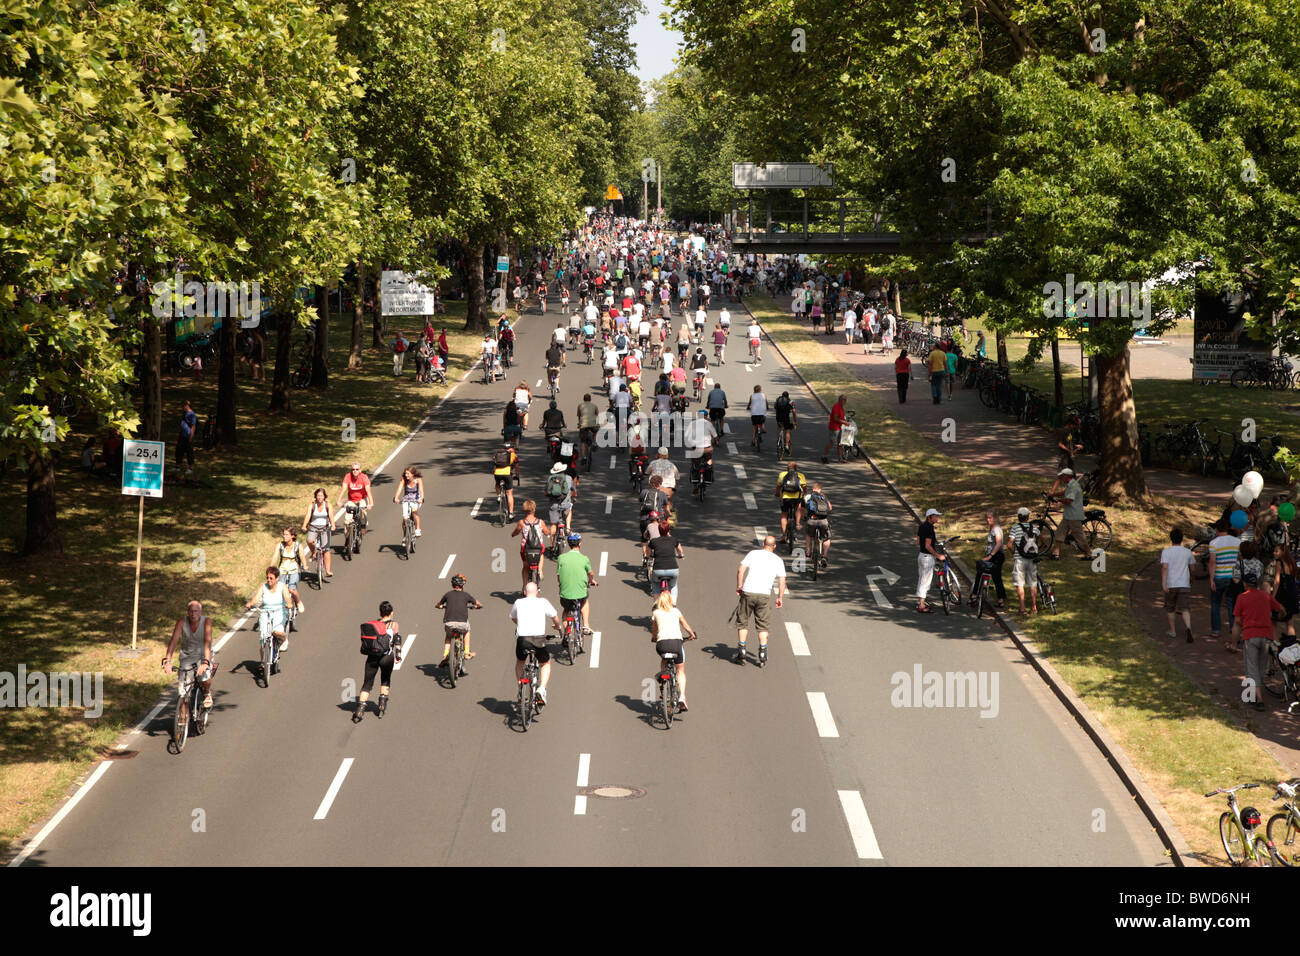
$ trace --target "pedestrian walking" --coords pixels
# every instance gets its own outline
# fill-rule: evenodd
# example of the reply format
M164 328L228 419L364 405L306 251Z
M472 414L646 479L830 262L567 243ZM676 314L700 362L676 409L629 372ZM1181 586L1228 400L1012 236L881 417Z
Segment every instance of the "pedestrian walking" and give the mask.
M1258 576L1252 570L1243 576L1243 592L1235 602L1233 634L1241 643L1244 650L1246 678L1246 693L1255 711L1266 709L1260 697L1264 671L1269 657L1269 643L1274 636L1273 614L1285 614L1285 608L1270 594L1260 589Z
M177 450L177 465L184 459L188 462L188 466L182 474L181 483L188 485L192 478L195 461L193 447L193 440L197 424L197 416L189 401L185 401L181 418Z
M1176 637L1175 619L1178 614L1182 614L1186 643L1192 643L1194 639L1191 627L1190 599L1191 571L1195 561L1194 553L1183 544L1183 532L1175 527L1170 533L1171 545L1163 549L1160 556L1162 588L1169 629L1166 636L1172 638Z
M905 404L909 385L911 378L911 361L906 348L901 348L899 356L894 363L899 400L899 404Z

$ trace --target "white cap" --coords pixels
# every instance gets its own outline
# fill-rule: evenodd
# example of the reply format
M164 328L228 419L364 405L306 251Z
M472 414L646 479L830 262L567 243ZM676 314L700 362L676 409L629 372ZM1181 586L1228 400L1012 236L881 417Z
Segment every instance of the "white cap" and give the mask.
M1031 514L1030 509L1023 506L1018 509L1017 515L1022 518L1027 517Z
M936 509L932 508L925 511L925 518L929 519L928 518L932 516L942 516L942 513Z
M658 455L662 457L669 457L669 451L667 447L660 447L658 450Z
M550 474L555 474L566 470L567 466L564 462L557 462L553 464Z
M1064 468L1058 473L1058 477L1065 475L1074 476L1074 471L1068 468Z

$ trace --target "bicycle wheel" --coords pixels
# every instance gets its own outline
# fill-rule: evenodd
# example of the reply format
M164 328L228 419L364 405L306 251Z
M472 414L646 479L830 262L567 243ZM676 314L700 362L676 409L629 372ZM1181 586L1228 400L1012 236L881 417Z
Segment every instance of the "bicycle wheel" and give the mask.
M946 577L947 581L946 587L949 593L949 599L954 607L960 608L961 602L961 588L954 573L950 571Z
M345 561L350 561L352 557L355 535L355 520L347 525L343 553L343 557Z
M987 586L987 582L981 579L976 592L977 619L982 618L982 614L985 604L985 595Z
M1264 668L1261 683L1264 689L1272 696L1278 698L1283 697L1285 690L1281 665L1274 653L1270 652L1269 658Z
M411 522L409 518L403 521L404 549L404 559L408 561L413 550L413 543Z
M569 666L576 664L577 648L577 639L575 636L573 627L568 627L566 633L565 647L566 655L566 661Z
M992 385L986 385L980 389L979 394L980 401L985 407L992 408L996 408L998 404L998 394L996 386Z
M1225 852L1231 864L1237 866L1244 860L1246 852L1245 838L1232 813L1225 810L1219 818L1219 830L1222 844Z
M1300 831L1300 826L1290 811L1275 813L1268 821L1266 830L1267 838L1272 842L1275 859L1283 866L1291 867L1297 865L1293 848Z
M810 556L812 569L812 579L815 583L817 579L821 556L821 552L820 539L815 537L814 540L814 548Z
M293 379L293 387L300 389L305 389L310 384L311 378L311 368L308 366L303 366L295 371Z
M1253 384L1253 375L1249 369L1243 367L1233 371L1230 377L1230 385L1234 388L1241 388Z
M1054 543L1055 529L1045 521L1040 521L1033 524L1038 528L1036 538L1040 555L1045 555L1050 553Z
M1098 548L1108 552L1112 539L1112 529L1107 519L1101 518L1093 518L1083 521L1082 528L1086 539L1089 543L1089 554L1093 548Z
M454 688L458 679L461 660L462 647L460 635L456 634L453 638L449 654L448 666L450 686Z
M174 716L173 739L178 755L184 748L188 737L190 717L190 706L187 693L186 695L178 695Z
M535 702L534 696L536 671L532 668L526 666L525 670L524 679L520 686L520 713L523 730L527 731L533 719Z
M945 616L949 614L949 594L946 582L942 582L939 588L942 606Z
M660 714L666 729L670 729L673 719L674 702L672 698L672 686L675 682L672 677L665 679L661 676L659 681L660 687Z

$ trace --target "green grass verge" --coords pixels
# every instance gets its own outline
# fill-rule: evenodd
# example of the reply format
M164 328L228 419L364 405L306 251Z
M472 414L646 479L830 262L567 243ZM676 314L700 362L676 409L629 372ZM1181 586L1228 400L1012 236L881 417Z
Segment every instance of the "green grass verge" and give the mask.
M16 557L25 523L25 478L14 469L4 477L0 511L0 607L4 607L0 671L71 671L103 673L104 712L92 720L76 709L5 709L0 724L0 852L51 809L86 771L172 682L158 667L173 625L190 598L200 598L219 629L235 618L260 581L284 525L300 526L313 489L324 486L333 504L346 465L357 459L369 469L376 468L447 387L415 385L410 358L400 381L394 380L389 349L365 349L362 372L346 372L351 318L330 323L330 389L294 391L289 414L268 414L269 384L252 382L243 369L237 381L238 447L196 453L199 488L178 485L169 463L164 498L146 502L139 622L140 659L119 661L114 653L130 644L138 504L120 494L118 486L77 474L77 454L95 422L79 419L57 478L59 520L66 547L62 560L40 561ZM172 462L182 402L189 398L202 421L216 403L216 374L210 373L201 381L169 375L163 378L164 436ZM480 336L463 333L465 303L453 303L436 324L448 328L452 384L477 352ZM423 326L419 319L390 318L389 341L398 329L413 337ZM344 419L355 421L355 443L344 442ZM368 315L362 342L372 341Z
M1285 771L1230 715L1153 646L1133 619L1127 607L1128 582L1167 542L1167 528L1205 522L1211 512L1191 503L1157 496L1151 509L1107 508L1115 533L1104 574L1094 574L1086 562L1065 560L1044 566L1058 596L1058 614L1016 619L1017 626L1027 634L1126 752L1175 821L1196 856L1207 864L1225 865L1216 825L1222 806L1201 796L1209 789L1242 781L1276 782ZM894 414L885 390L875 391L768 298L755 295L746 303L828 406L842 393L857 414L864 446L917 508L935 507L944 513L943 531L982 543L985 534L984 511L990 508L1005 517L1022 504L1035 505L1043 488L1042 479L1018 472L979 467L946 456ZM972 568L977 552L969 546L962 556Z

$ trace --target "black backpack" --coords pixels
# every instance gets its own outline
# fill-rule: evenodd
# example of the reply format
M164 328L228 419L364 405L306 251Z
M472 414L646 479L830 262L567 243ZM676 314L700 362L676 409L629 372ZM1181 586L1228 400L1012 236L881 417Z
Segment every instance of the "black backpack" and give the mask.
M792 402L784 394L775 401L775 410L778 417L784 419L788 417Z
M794 493L801 490L801 484L798 472L787 471L781 479L781 488L783 492L790 493Z
M826 516L829 512L829 503L824 494L819 492L811 495L808 502L810 512L815 517L821 518Z
M393 650L394 636L389 634L381 621L376 620L363 623L360 628L361 639L360 644L360 653L367 656L372 655L386 656Z
M540 522L525 522L524 541L524 547L525 553L535 558L542 552L543 548L540 529Z
M509 450L503 448L496 451L493 455L492 460L494 468L503 468L508 467L511 463L511 454Z

